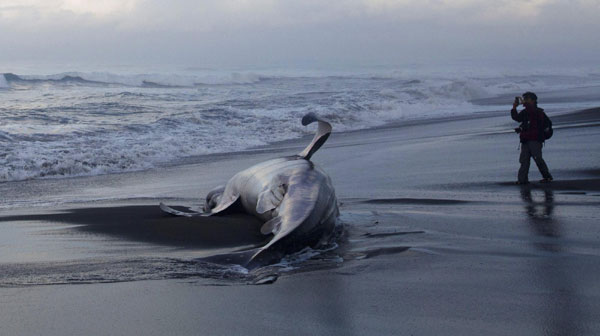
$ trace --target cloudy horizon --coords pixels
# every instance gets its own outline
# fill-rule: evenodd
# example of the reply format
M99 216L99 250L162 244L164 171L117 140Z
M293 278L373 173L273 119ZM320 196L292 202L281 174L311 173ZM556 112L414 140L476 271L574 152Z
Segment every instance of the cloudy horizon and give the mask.
M475 62L513 62L517 61L576 64L580 62L594 62L600 55L600 43L597 33L600 29L600 0L557 1L547 0L516 1L444 0L433 1L393 0L306 1L236 0L198 2L183 0L164 2L156 0L108 0L101 2L74 0L0 0L0 42L3 46L0 61L6 64L21 62L88 62L125 63L129 62L202 65L244 66L248 65L359 64L373 65L418 62L447 62L471 60Z

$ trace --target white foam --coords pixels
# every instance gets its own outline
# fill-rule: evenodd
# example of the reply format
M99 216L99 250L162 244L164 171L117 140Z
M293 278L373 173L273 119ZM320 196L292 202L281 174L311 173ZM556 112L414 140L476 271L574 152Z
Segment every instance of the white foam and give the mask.
M363 129L401 120L421 119L470 114L484 110L496 110L507 106L474 106L469 100L531 90L550 90L561 88L600 85L600 76L545 76L455 77L432 75L418 77L413 74L391 73L384 76L358 75L331 77L324 75L312 77L290 77L241 72L236 73L168 74L116 74L109 72L69 72L46 76L21 76L28 79L49 80L70 76L92 81L119 83L126 86L65 85L61 86L45 85L17 90L5 90L0 105L0 181L92 175L139 170L176 163L181 159L193 156L242 150L276 141L296 138L314 132L314 126L302 127L298 121L305 113L315 112L332 122L335 131ZM142 88L144 81L186 88ZM217 85L192 88L200 79Z
M216 74L195 75L175 74L161 74L157 73L141 74L116 74L108 72L65 72L61 73L46 75L20 75L19 77L26 80L36 80L47 81L51 80L55 81L63 79L68 76L71 77L79 77L87 81L109 84L118 84L130 86L141 86L154 85L191 87L201 84L213 85L236 84L248 84L255 83L261 80L262 76L255 73L248 73L234 72L226 74L222 73Z

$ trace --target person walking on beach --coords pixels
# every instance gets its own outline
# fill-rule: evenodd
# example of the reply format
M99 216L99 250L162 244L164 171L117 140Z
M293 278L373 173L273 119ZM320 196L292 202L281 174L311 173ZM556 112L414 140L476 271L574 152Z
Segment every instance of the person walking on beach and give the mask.
M532 92L525 92L522 97L522 101L525 109L517 113L517 107L519 104L519 97L515 98L511 112L512 119L522 124L514 130L520 135L521 149L519 160L520 164L520 168L518 172L518 179L517 184L525 184L529 183L528 176L530 164L530 158L533 158L543 178L540 182L547 183L553 180L552 176L549 172L548 168L542 156L542 147L545 140L549 137L547 132L551 131L551 122L542 109L537 106L537 96Z

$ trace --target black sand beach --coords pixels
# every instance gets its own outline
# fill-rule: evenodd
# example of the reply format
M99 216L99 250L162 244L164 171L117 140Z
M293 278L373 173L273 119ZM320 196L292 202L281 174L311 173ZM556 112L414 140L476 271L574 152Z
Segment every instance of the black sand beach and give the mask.
M594 335L600 333L600 143L600 108L557 115L549 113L555 124L555 136L545 144L544 156L556 180L550 184L514 185L518 164L518 143L508 111L423 122L402 123L376 129L335 134L312 159L329 173L336 189L345 230L336 247L290 269L270 267L248 274L234 274L229 270L210 269L195 258L261 244L260 223L244 215L221 218L172 218L158 211L158 202L198 207L207 192L239 170L269 158L298 153L308 139L289 141L252 151L208 156L177 166L132 173L81 178L36 180L0 184L0 228L3 234L0 244L0 324L5 335L167 335L267 335ZM541 178L533 162L529 177L533 182Z

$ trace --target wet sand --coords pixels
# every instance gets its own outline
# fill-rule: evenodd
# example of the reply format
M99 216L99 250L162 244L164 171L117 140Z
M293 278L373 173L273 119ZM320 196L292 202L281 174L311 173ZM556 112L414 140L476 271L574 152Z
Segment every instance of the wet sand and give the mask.
M556 126L554 137L544 147L544 156L556 181L548 185L536 183L523 187L513 185L518 167L518 142L508 112L419 123L410 123L356 132L336 133L312 159L331 175L340 203L345 235L339 238L339 248L297 270L279 273L267 286L205 278L176 264L165 271L165 262L148 262L148 257L194 255L260 244L263 238L258 232L259 223L242 216L217 219L175 218L159 213L158 201L197 207L204 194L239 170L269 158L299 152L306 139L281 143L254 151L211 156L188 164L136 173L63 180L30 181L0 184L3 200L13 207L1 211L0 228L14 233L14 240L0 240L2 278L0 323L5 334L64 334L229 335L289 334L298 335L448 335L592 335L600 333L600 226L600 159L600 108L574 113L551 116ZM10 281L42 277L70 281L30 265L46 264L64 273L80 268L89 260L85 281L51 285L20 285ZM144 262L123 267L113 261L128 256ZM136 272L147 267L145 275L127 282L127 272ZM533 161L529 180L541 179ZM28 260L21 268L13 266L26 255ZM94 274L103 274L107 283L94 280ZM17 207L35 199L37 206ZM64 265L71 258L76 265Z

